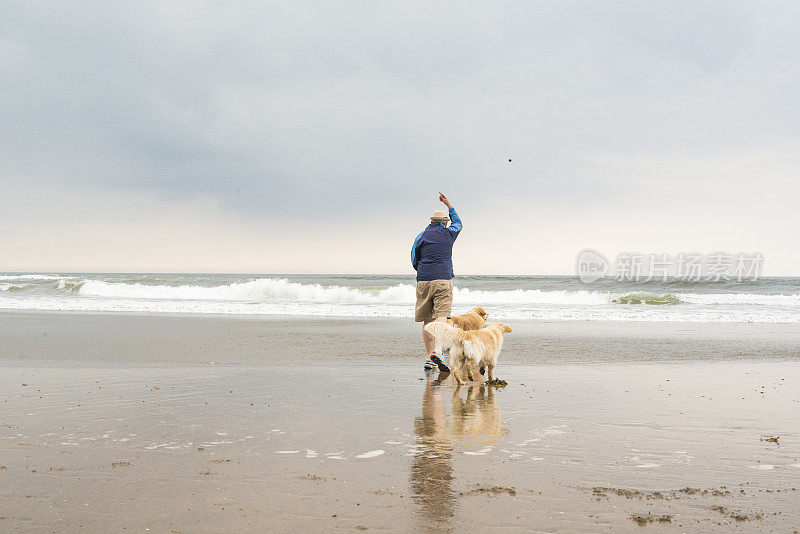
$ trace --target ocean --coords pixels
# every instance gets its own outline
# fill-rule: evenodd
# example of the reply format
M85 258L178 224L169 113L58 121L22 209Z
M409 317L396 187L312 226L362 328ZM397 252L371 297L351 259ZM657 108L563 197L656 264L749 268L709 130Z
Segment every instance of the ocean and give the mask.
M360 317L412 317L415 297L415 282L413 276L369 275L259 275L27 273L0 273L0 309L87 312L112 312ZM775 277L744 281L690 282L679 280L632 282L606 278L587 284L572 276L459 276L454 279L454 314L478 306L486 308L493 320L519 319L549 321L642 321L800 323L800 277Z

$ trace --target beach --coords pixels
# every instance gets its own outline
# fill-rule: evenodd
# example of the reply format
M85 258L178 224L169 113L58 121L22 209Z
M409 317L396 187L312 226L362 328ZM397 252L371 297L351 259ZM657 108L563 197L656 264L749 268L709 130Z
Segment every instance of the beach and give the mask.
M800 2L625 2L406 3L188 2L4 2L0 26L0 118L0 533L424 533L767 532L800 534L800 253L793 228L800 226L797 90L800 85Z
M670 531L793 531L800 523L800 421L796 416L800 403L800 340L795 325L553 322L515 321L496 374L509 382L504 389L477 385L456 388L453 379L423 373L418 326L406 319L370 319L7 311L0 313L0 383L4 392L0 449L0 530L42 532L150 530L164 532L383 530L388 531L635 531L642 527Z
M118 365L188 364L295 365L316 363L386 365L411 364L420 360L421 326L410 319L380 318L215 315L189 314L66 313L31 311L0 311L0 357L22 362L57 362L61 365L102 364ZM515 330L505 338L501 362L518 364L674 361L757 359L800 359L800 325L778 323L710 323L555 321L514 320L505 320Z

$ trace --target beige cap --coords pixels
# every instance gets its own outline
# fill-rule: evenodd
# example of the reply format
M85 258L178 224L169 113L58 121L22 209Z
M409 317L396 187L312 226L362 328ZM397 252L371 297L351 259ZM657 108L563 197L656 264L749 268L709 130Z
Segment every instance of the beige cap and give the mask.
M449 214L447 211L441 210L435 210L433 214L430 218L432 220L449 220Z

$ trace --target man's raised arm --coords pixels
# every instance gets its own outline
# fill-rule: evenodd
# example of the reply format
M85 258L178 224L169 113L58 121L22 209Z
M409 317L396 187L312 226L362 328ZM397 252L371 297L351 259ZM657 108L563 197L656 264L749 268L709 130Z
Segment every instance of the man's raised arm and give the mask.
M439 195L439 200L445 204L448 207L451 223L448 227L448 230L456 237L463 227L462 221L450 202L444 194L440 192Z
M451 224L448 226L448 230L455 234L459 233L463 227L462 221L461 220L455 209L451 206L449 209L449 216L451 220Z

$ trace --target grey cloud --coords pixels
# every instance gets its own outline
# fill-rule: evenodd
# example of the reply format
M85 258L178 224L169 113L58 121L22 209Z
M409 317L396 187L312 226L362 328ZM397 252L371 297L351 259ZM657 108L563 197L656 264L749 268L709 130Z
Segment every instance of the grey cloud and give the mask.
M794 3L752 4L721 2L691 2L424 3L240 3L158 2L4 3L0 29L0 160L0 181L38 185L75 185L109 192L146 191L174 199L210 196L232 213L269 218L295 213L299 204L321 213L378 212L387 208L428 210L431 193L444 188L454 197L564 202L591 202L605 198L654 194L646 185L605 170L592 172L580 155L595 151L644 153L697 152L797 142L800 109L793 104L800 82L797 54L800 38L786 21L799 13Z

